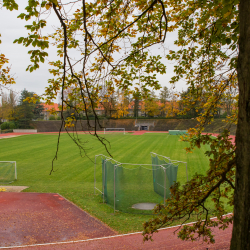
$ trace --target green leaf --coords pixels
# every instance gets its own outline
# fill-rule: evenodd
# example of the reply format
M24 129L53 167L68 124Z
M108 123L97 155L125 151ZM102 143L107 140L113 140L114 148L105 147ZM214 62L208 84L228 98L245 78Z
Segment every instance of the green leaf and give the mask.
M19 18L24 19L26 15L25 13L21 13L18 17Z

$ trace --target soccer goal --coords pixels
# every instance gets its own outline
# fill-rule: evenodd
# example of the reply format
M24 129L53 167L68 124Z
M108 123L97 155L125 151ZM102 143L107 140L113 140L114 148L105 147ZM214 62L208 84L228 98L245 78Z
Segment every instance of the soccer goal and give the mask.
M7 184L11 183L15 180L17 179L17 174L16 161L0 161L0 184Z
M116 133L119 132L125 134L125 128L104 128L104 134Z

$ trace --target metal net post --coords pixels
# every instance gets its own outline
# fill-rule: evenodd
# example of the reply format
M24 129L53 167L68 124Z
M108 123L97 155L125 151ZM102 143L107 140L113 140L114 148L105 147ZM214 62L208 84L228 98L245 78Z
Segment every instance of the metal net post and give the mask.
M187 162L186 165L186 170L187 182L188 180L188 173L187 166Z
M103 185L103 204L104 202L105 188L105 172L106 158L104 161L104 172Z
M115 213L115 197L116 199L115 192L115 169L116 165L114 165L114 215Z
M16 161L15 162L15 178L17 181L17 174Z
M96 190L95 192L96 188L96 155L95 157L94 170L94 194L96 194Z
M164 205L165 207L166 193L166 169L164 166Z

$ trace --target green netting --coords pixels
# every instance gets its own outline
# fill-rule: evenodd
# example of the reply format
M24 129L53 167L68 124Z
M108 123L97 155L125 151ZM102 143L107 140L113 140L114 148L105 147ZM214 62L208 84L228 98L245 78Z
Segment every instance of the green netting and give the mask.
M155 192L164 197L164 194L161 188L162 184L164 181L165 178L166 180L166 198L169 198L170 196L170 187L175 183L177 179L178 165L174 165L173 163L165 161L164 159L159 159L158 156L151 156L152 160L152 168L155 169L155 165L162 165L166 170L166 172L162 171L155 171L153 178L154 188Z
M111 161L106 160L102 160L102 178L103 182L104 198L105 202L113 207L114 205L116 210L131 213L152 213L152 211L146 210L145 211L134 209L133 205L140 203L163 203L163 197L154 191L154 186L152 181L153 177L153 173L163 176L162 171L163 171L162 167L157 166L153 171L149 164L148 168L140 165L136 166L128 164L120 165L113 164ZM159 192L164 193L164 181L162 181L162 186L158 185ZM115 170L115 182L114 179L114 168ZM115 196L115 202L113 201Z
M0 184L7 184L13 182L15 179L15 162L0 162Z
M160 165L167 164L158 159L158 157L153 157L152 155L152 169L154 170L153 173L153 181L154 191L162 197L168 198L169 196L169 180L167 176L163 167L159 167L158 165ZM164 193L165 187L166 185L166 190L164 195Z
M103 186L104 198L105 202L111 205L115 204L114 203L114 187L119 193L120 185L120 181L119 181L122 175L122 168L115 168L115 164L110 161L106 160L107 159L102 159L102 180ZM114 169L116 170L115 171L115 177L114 174ZM116 182L114 182L114 178L115 178Z
M188 134L188 131L186 130L169 130L169 135L181 135Z
M146 168L142 166L137 167L133 166L125 165L127 166L119 167L123 169L121 178L119 179L121 185L119 190L116 189L116 209L127 212L142 212L136 210L131 207L134 205L140 203L155 203L157 204L163 202L162 197L154 191L152 179L153 173L156 172L151 170L153 169ZM162 170L159 166L158 169ZM119 180L116 180L116 184L117 182Z
M139 203L153 203L155 204L164 203L164 198L166 199L170 197L170 187L176 182L178 167L169 161L152 156L152 167L150 164L146 165L117 163L112 163L110 159L102 159L102 172L103 198L106 203L112 206L116 210L132 213L152 213L152 210L146 210L144 211L135 209L135 205Z

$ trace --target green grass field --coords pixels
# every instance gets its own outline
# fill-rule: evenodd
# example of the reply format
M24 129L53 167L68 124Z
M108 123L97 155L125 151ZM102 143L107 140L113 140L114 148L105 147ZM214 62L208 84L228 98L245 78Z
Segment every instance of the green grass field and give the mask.
M49 175L51 168L51 163L56 151L58 135L53 134L38 134L34 135L28 135L0 140L0 161L17 161L17 172L18 180L9 185L24 185L30 187L24 192L41 192L58 193L63 196L102 221L118 232L123 233L138 231L142 231L142 223L151 218L147 215L137 214L131 214L119 212L113 214L113 208L103 203L100 195L94 195L94 163L95 155L100 154L108 155L103 146L97 139L87 134L80 134L79 137L83 142L87 142L85 146L88 156L83 158L80 156L79 149L67 134L62 134L59 148L58 159L54 165L56 172ZM188 162L188 174L190 179L195 172L204 174L208 167L208 158L204 156L206 145L196 150L191 154L187 154L184 149L188 144L179 140L177 136L170 136L164 133L147 133L142 135L122 134L112 134L104 136L109 140L111 147L109 147L110 152L114 159L120 162L125 162L147 164L151 164L150 152L154 152L162 155L168 156L172 159ZM178 181L184 183L186 176L186 168L180 166L178 172ZM97 168L97 185L101 186L101 165L99 164Z

